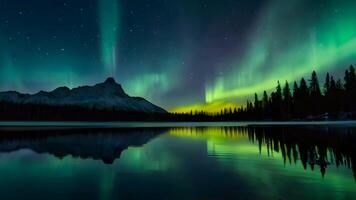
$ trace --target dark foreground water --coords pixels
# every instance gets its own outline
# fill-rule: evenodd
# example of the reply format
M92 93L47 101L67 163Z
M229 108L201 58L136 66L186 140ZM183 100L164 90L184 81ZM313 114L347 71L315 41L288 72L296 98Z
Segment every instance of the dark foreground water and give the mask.
M102 200L117 199L261 199L356 199L356 127L350 124L329 126L324 124L304 126L300 125L275 125L207 127L147 128L100 128L96 127L86 128L82 127L70 128L57 127L47 128L23 128L1 127L0 132L0 199L98 199Z

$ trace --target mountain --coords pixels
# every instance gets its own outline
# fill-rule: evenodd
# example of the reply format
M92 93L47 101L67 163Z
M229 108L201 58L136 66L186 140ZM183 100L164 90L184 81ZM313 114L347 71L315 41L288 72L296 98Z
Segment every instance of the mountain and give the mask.
M112 78L108 78L105 82L97 84L93 86L83 86L71 89L67 87L60 87L50 92L42 91L32 95L28 94L24 94L14 91L0 92L0 102L4 102L25 105L38 105L61 106L75 106L99 110L109 110L129 112L156 113L168 113L165 110L140 97L132 97L125 93L122 87Z

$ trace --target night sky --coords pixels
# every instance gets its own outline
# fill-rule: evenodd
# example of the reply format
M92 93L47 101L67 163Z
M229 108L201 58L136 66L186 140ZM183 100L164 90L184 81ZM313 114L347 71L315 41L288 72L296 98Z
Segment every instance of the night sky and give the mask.
M274 88L278 80L283 81L293 81L303 76L308 76L315 69L320 75L320 81L327 71L341 76L345 69L356 62L356 0L273 0L269 1L235 0L0 0L0 89L33 93L39 90L51 90L59 86L75 87L81 85L90 85L103 81L110 76L115 77L129 95L141 96L167 109L182 107L186 109L197 108L202 104L207 104L217 107L234 103L240 104L257 92Z

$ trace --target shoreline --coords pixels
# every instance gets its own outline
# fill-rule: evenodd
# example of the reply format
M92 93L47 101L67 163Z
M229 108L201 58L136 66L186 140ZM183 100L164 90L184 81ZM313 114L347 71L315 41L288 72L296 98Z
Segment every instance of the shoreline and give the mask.
M139 122L141 121L133 122L103 122L81 121L0 121L0 130L15 128L79 128L163 128L186 127L244 127L251 126L249 127L258 126L347 126L356 127L356 120L347 120L343 121L257 121L229 122Z

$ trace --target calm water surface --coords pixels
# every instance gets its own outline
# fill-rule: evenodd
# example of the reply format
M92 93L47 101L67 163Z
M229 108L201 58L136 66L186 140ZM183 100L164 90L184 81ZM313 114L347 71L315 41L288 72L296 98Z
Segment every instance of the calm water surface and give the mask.
M123 128L101 128L97 127L55 128L21 128L5 127L0 128L0 197L7 200L16 199L100 199L104 200L115 199L356 199L356 127L352 124L339 124L330 126L325 124L289 125L228 126L195 127Z

